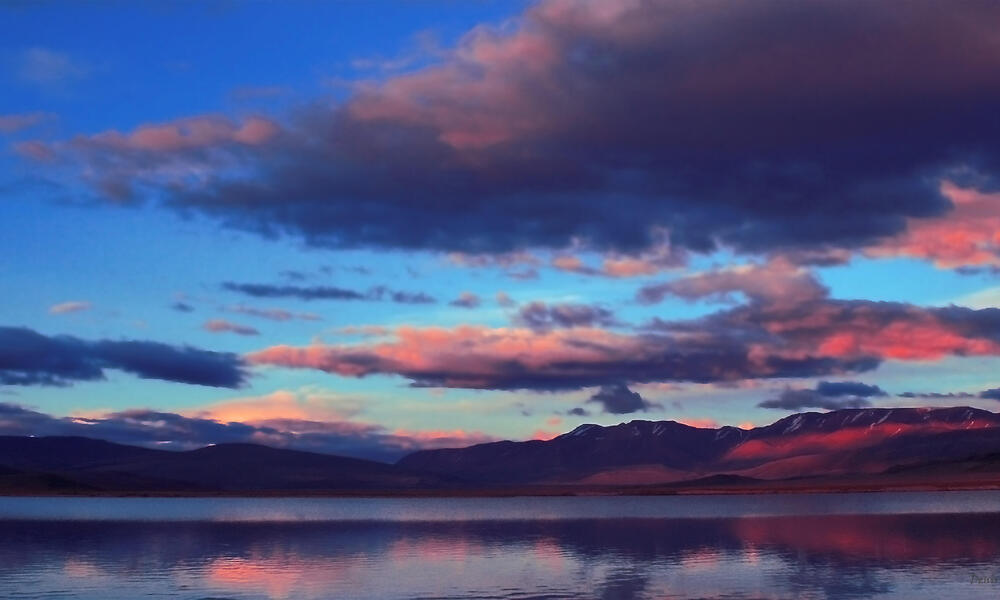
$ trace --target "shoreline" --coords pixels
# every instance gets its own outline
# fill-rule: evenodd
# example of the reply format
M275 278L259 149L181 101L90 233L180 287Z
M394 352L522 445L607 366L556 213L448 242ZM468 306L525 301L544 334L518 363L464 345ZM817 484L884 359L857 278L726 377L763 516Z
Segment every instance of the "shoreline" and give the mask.
M498 498L531 497L692 496L738 495L813 494L954 491L1000 491L1000 481L980 482L900 482L823 484L803 481L768 485L746 485L691 487L663 485L647 486L524 486L505 488L424 489L383 490L371 489L343 490L263 490L241 491L228 490L208 491L178 490L85 490L66 491L46 490L0 490L0 497L133 498L139 497L160 498Z

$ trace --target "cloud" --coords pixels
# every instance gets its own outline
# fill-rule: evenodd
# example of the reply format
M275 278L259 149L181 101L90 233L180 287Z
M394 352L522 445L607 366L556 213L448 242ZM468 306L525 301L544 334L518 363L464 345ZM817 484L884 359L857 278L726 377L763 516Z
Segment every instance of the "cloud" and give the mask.
M822 393L817 390L803 389L786 389L776 398L760 402L757 406L764 408L784 409L797 411L809 408L818 408L828 410L835 410L847 408L864 408L872 406L871 402L865 398L854 396L830 396Z
M629 254L613 251L606 252L599 268L586 263L578 256L563 254L553 257L549 265L558 270L585 275L615 278L627 278L651 275L666 269L680 267L688 261L688 254L681 249L671 247L668 234L658 233L650 243L646 249L640 252Z
M91 67L85 63L76 59L65 53L39 47L33 47L25 50L18 56L16 69L18 77L23 81L44 87L53 87L73 82L87 77L91 72Z
M950 200L955 209L938 218L911 219L905 231L865 250L866 255L876 257L904 256L928 260L942 268L957 268L995 269L1000 267L1000 193L984 193L968 187L961 187L947 181L942 187L942 194Z
M955 399L974 398L978 395L965 392L950 392L946 393L934 392L906 392L899 394L899 397L908 398L921 398L944 399Z
M668 322L655 319L647 327L652 331L664 331L707 338L737 338L748 344L752 353L802 358L807 355L843 359L847 357L904 360L934 360L949 356L994 356L1000 353L1000 309L970 309L956 306L926 308L904 303L857 300L819 299L793 306L746 305L693 320Z
M510 297L507 293L502 291L498 291L495 296L496 301L499 306L506 308L510 308L516 306L517 302Z
M126 134L115 131L108 131L89 138L77 137L73 143L98 149L112 149L138 157L145 153L176 153L205 150L220 146L231 145L238 147L249 147L264 144L280 132L278 125L268 119L258 116L251 116L240 122L219 115L207 115L176 120L170 123L142 126Z
M106 369L118 369L146 379L154 379L215 387L238 387L244 383L247 376L242 359L234 354L209 351L186 346L180 347L155 342L130 340L116 341L109 340L87 341L69 336L49 337L26 328L0 327L0 385L46 385L63 386L79 381L92 381L104 379Z
M392 462L411 452L422 449L463 446L496 440L492 436L459 430L447 431L390 431L378 425L346 420L316 420L289 418L268 418L265 413L258 414L264 418L250 422L220 420L210 416L189 416L145 409L136 409L85 417L57 417L8 403L0 403L0 435L81 436L155 448L192 449L220 443L251 443ZM226 409L225 403L216 408Z
M255 297L268 298L295 298L308 301L315 300L343 300L388 301L405 304L428 304L437 302L432 296L422 292L407 292L392 290L384 286L374 286L363 292L330 286L300 286L226 282L222 284L223 289Z
M547 248L559 251L583 247L615 255L638 258L668 232L671 248L704 253L722 247L741 253L782 253L816 257L879 246L904 234L960 210L939 182L962 179L988 190L1000 160L995 108L1000 102L999 61L992 24L1000 18L1000 6L989 2L821 1L800 3L771 0L744 3L634 2L597 10L593 4L551 0L538 3L501 27L476 26L431 65L403 74L357 83L342 104L317 102L274 123L262 119L238 124L204 116L166 123L148 123L128 133L108 132L42 145L68 173L87 173L96 193L116 201L132 189L181 211L199 211L232 226L268 235L296 235L311 245L491 253ZM646 271L637 263L617 267L621 273Z
M589 327L606 327L618 324L611 311L603 307L592 305L565 303L551 305L536 301L522 306L514 318L515 325L526 327L538 331L544 331L556 328Z
M948 356L1000 356L1000 309L975 310L962 307L925 308L903 303L822 299L791 306L753 303L690 320L674 321L655 319L629 335L592 327L541 329L461 326L450 329L399 327L392 338L376 343L269 347L247 355L251 363L320 370L350 378L389 373L409 379L413 385L478 389L576 389L624 382L630 384L662 382L728 383L751 379L830 376L865 372L876 368L885 360L935 360Z
M624 383L616 383L602 386L588 401L601 404L605 413L616 414L627 414L650 409L661 405L648 402L642 398L640 394L631 390Z
M816 387L816 392L823 396L829 397L852 396L860 397L887 396L886 392L876 385L870 385L859 382L845 381L840 382L820 381Z
M491 329L473 326L461 326L454 329L401 327L392 340L374 344L291 346L274 346L249 354L246 359L255 364L314 369L349 377L361 377L374 374L397 374L411 380L415 386L450 387L476 389L530 389L543 390L576 389L618 382L683 381L708 382L761 378L838 374L873 369L880 361L870 356L833 357L803 353L790 357L777 350L770 354L762 350L753 352L745 342L721 336L702 339L655 334L627 335L589 328L558 329L545 332L522 329Z
M742 293L751 303L782 304L795 305L808 301L825 297L829 290L808 270L788 263L783 260L774 260L764 265L752 264L718 269L682 277L666 282L642 287L637 294L637 301L648 304L659 302L669 295L691 301L705 299L716 301L732 301L731 293Z
M221 319L214 319L205 322L203 325L204 330L214 333L221 333L228 332L246 336L256 335L260 334L259 330L249 326L242 325Z
M185 313L192 312L196 309L191 305L181 301L176 301L170 305L170 308L178 312L183 312Z
M222 422L240 422L253 423L281 419L288 420L328 422L349 420L364 411L362 398L345 396L327 390L312 388L304 388L299 390L280 390L261 396L231 399L211 404L185 413L186 416L210 419Z
M317 321L322 320L322 317L313 313L309 313L293 312L278 308L267 308L265 309L250 307L242 305L231 306L226 308L227 311L257 317L274 321L284 322L296 319L310 321Z
M50 113L36 111L36 112L16 114L6 114L0 115L0 133L9 134L15 133L35 126L45 121L55 118L55 116Z
M481 300L479 296L471 292L465 291L460 294L459 297L449 303L450 306L465 308L478 308L481 304Z
M994 388L980 392L979 397L985 399L1000 400L1000 388Z
M582 407L575 407L568 410L566 414L570 416L581 416L585 417L590 415L589 411Z
M690 418L686 419L680 419L678 422L688 426L697 428L714 429L719 428L719 424L716 420L709 418Z
M336 333L343 335L352 335L368 337L375 337L388 335L393 332L391 329L383 326L375 325L361 325L359 326L347 326L336 329Z
M82 301L67 301L52 306L48 309L50 314L65 314L90 310L92 306L90 302Z
M878 386L851 381L820 381L814 389L785 389L779 397L761 402L758 406L764 408L776 408L790 410L799 410L807 408L818 408L830 410L835 410L843 408L862 408L872 406L871 401L867 398L887 396L887 393Z

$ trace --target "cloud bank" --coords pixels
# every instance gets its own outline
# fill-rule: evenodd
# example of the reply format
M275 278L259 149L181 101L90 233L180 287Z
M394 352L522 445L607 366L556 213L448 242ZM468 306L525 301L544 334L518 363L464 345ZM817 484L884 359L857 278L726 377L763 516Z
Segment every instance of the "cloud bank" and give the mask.
M243 359L234 354L204 350L188 346L173 346L157 342L129 340L116 341L110 340L87 341L70 336L47 336L27 328L0 327L0 385L35 385L66 386L74 382L103 380L107 369L124 371L139 377L206 386L236 388L246 382L247 374Z
M1000 125L994 115L1000 100L1000 58L994 24L1000 20L1000 4L977 0L947 2L828 0L804 3L791 0L603 3L551 0L538 3L503 27L480 26L467 33L435 63L412 72L354 84L350 98L335 106L318 102L278 119L205 115L57 141L22 143L22 153L85 175L97 194L118 202L150 198L175 209L213 215L227 225L270 235L292 234L320 246L497 253L533 248L565 249L583 246L618 256L638 256L668 239L675 249L705 252L722 247L744 252L818 258L843 249L923 257L949 266L994 261L998 241L967 217L1000 214L994 197L972 208L940 187L943 180L985 191L994 185L1000 161ZM940 231L953 231L951 215L977 239L938 243ZM649 272L649 265L625 260L602 269L613 275ZM37 72L72 72L53 54Z

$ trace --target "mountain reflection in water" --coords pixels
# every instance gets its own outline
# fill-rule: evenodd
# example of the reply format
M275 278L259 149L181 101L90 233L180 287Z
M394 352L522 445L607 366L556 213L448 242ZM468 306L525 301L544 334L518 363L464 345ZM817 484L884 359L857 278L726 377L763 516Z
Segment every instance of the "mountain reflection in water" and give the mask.
M935 598L990 597L1000 591L995 584L974 582L975 577L994 579L1000 570L1000 519L995 513L965 514L850 515L700 519L612 519L443 522L182 523L75 521L0 521L0 596L23 598L133 598L152 597L269 599L318 598L597 598L608 599L716 597L747 598Z

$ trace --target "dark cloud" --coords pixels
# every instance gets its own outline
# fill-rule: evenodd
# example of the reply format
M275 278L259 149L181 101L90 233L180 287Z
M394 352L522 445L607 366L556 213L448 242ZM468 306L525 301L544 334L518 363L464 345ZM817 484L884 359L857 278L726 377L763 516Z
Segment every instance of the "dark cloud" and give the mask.
M652 408L659 408L660 404L650 403L643 399L639 393L631 390L624 383L616 383L602 386L588 401L601 404L605 413L618 414L627 414L642 411L646 411Z
M193 306L189 304L179 301L177 301L170 305L170 308L176 311L181 312L192 312L195 310Z
M303 286L224 282L222 285L223 289L259 298L295 298L308 301L317 300L388 301L405 304L429 304L437 301L431 296L422 292L405 292L392 290L384 286L374 286L363 292L330 286Z
M898 395L901 397L908 398L956 399L967 399L974 398L1000 400L1000 388L982 390L978 394L966 392L951 392L947 393L929 392L919 393L907 392Z
M392 462L415 450L431 447L467 445L468 440L442 438L426 440L404 434L392 433L377 425L344 421L340 422L276 419L252 423L224 422L150 410L131 410L112 413L93 418L57 417L8 403L0 403L0 435L81 436L126 444L171 449L192 449L220 443L257 443L273 446Z
M589 327L604 327L613 326L618 324L612 312L605 308L593 305L565 303L561 304L548 304L536 301L522 306L514 318L515 324L533 329L537 331L544 331L556 328Z
M565 413L570 416L588 416L591 414L587 410L581 407L575 407L569 410Z
M887 396L886 392L876 385L870 385L859 382L846 381L840 382L821 381L816 385L816 390L820 395L829 397L852 396L860 397Z
M13 385L68 385L77 381L91 381L104 379L106 369L121 370L143 378L217 387L239 387L247 376L242 359L234 354L203 350L186 346L180 347L149 341L87 341L68 336L49 337L26 328L0 327L0 384Z
M879 397L888 395L879 386L850 381L836 382L822 381L817 384L816 389L787 389L782 392L779 397L759 403L758 407L797 410L808 408L818 408L830 410L835 410L843 408L862 408L871 406L870 397Z
M979 397L985 399L1000 400L1000 388L994 388L980 392Z
M1000 165L999 78L994 24L1000 21L1000 5L990 1L921 2L848 0L708 2L641 2L598 11L586 4L541 1L511 27L474 29L436 65L355 87L352 97L334 108L323 102L285 119L282 127L255 122L216 124L203 141L191 135L170 146L124 136L84 136L41 148L78 172L94 173L93 184L121 200L141 196L161 197L169 207L214 215L229 225L270 235L295 234L318 246L502 252L531 247L568 248L579 241L597 249L635 253L653 244L658 231L669 230L672 245L705 252L721 244L739 251L818 251L865 246L905 230L907 219L941 215L953 208L939 191L939 179L964 174L987 186ZM189 163L206 168L198 182L165 178L163 166Z

